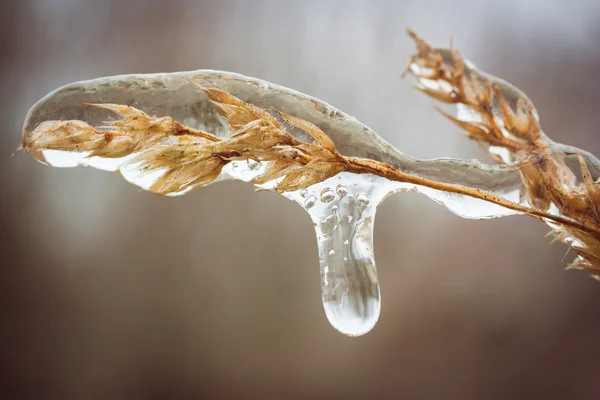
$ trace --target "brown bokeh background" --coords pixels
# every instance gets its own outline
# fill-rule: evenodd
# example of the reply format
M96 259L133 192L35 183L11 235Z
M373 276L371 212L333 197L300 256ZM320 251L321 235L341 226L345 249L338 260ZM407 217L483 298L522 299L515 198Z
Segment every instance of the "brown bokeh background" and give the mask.
M0 351L2 398L73 399L215 398L316 399L600 399L600 285L582 272L564 271L566 247L544 238L547 228L531 218L513 217L487 221L465 221L417 194L396 194L380 207L374 233L383 300L382 314L375 330L361 338L346 338L330 327L322 310L316 244L309 217L299 206L275 194L253 192L251 186L233 182L216 184L179 198L164 198L141 191L112 174L87 168L55 170L22 155L11 159L27 109L50 90L72 81L122 73L163 72L204 68L228 70L258 77L314 95L357 117L405 153L425 158L447 156L490 160L431 108L431 102L398 77L413 47L402 31L408 25L439 46L452 43L480 67L524 88L536 104L546 131L552 138L599 154L600 98L600 2L590 1L507 0L495 3L490 1L180 1L4 0L0 6L0 149L0 216L2 259L0 271Z

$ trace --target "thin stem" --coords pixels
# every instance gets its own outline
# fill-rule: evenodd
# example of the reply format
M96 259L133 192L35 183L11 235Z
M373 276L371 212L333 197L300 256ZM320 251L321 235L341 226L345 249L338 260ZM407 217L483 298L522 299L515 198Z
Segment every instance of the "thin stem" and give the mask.
M360 173L369 173L395 181L410 183L442 191L455 193L479 199L485 201L538 218L544 218L549 220L576 228L582 231L596 236L600 236L600 230L596 227L590 227L568 218L554 215L515 203L483 190L470 188L460 185L439 182L424 178L419 177L399 171L387 164L372 160L352 157L345 157L349 168L349 172Z

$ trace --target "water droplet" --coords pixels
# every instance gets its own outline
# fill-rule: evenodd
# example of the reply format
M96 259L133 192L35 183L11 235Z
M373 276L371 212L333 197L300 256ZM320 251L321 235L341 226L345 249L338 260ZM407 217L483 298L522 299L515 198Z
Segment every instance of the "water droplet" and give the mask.
M300 191L300 195L302 198L306 198L308 195L308 191L307 189L303 189Z
M268 84L263 82L264 83L262 83L258 86L262 89L268 89L269 87L269 85Z
M379 286L372 249L372 220L370 216L362 219L353 227L341 225L334 231L330 233L331 225L326 223L334 215L330 215L320 227L322 234L326 235L319 242L319 250L322 255L325 250L329 256L327 267L322 269L322 298L325 311L330 323L339 331L350 336L358 336L366 333L372 329L378 319L380 311L380 295ZM332 246L342 240L346 244L343 257L331 257L336 254Z
M335 196L333 190L330 188L326 188L322 190L320 196L320 200L324 203L328 203L334 200Z
M364 193L361 193L356 195L356 201L359 206L363 207L369 204L370 200L369 196L368 195Z
M366 333L372 329L378 319L380 311L380 293L373 251L373 221L377 208L367 206L378 203L393 190L397 189L398 184L389 185L387 181L366 174L360 175L342 173L327 181L316 184L309 188L305 199L302 191L290 192L289 197L304 204L310 215L315 227L319 252L323 306L330 323L341 333L351 336L358 336ZM352 201L339 201L343 198ZM309 193L318 193L316 196Z
M312 195L305 199L304 206L307 209L309 209L314 206L315 203L317 199L316 198L316 197Z

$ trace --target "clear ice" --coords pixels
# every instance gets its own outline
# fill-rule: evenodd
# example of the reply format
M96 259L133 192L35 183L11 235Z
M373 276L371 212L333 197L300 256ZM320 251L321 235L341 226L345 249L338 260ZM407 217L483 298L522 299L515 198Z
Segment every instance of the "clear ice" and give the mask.
M287 197L297 202L307 210L315 227L318 246L323 304L328 320L339 332L352 336L363 335L373 328L379 317L381 305L380 291L374 257L373 238L373 228L376 209L379 203L400 184L372 175L359 175L343 172L304 191L283 194Z
M189 82L189 78L204 86L220 88L241 99L269 111L271 107L314 123L330 137L342 155L367 158L387 163L400 171L439 182L456 184L487 191L512 202L527 205L526 191L517 168L506 166L491 166L472 161L448 159L420 160L401 153L360 122L320 100L270 83L236 74L218 71L201 70L197 71L165 74L117 76L70 84L49 94L31 108L22 131L25 138L42 122L52 120L82 120L102 130L103 121L119 118L106 110L89 107L82 103L109 103L130 105L155 116L170 116L188 126L224 137L229 134L228 126L214 106ZM390 194L400 191L416 191L443 205L454 213L466 218L482 219L514 214L511 210L478 199L406 183L393 182L373 175L344 172L308 188L282 194L302 206L310 215L315 227L319 256L323 305L329 322L341 333L352 336L359 336L371 330L379 318L381 301L373 248L373 228L377 206ZM72 153L49 149L35 156L40 162L59 167L86 165L110 171L120 171L125 179L146 190L165 172L144 173L136 164L127 163L129 156L122 159L90 157L84 152ZM265 170L265 162L251 160L247 162L234 161L226 165L218 180L234 179L248 182ZM595 181L600 175L600 164L595 157L581 150L553 143L554 147L573 159L573 171L577 169L576 153L583 154ZM288 126L288 130L297 138L304 141L312 140L306 133ZM458 116L464 119L472 118L468 110L459 110ZM267 190L277 182L270 182L259 187ZM506 85L503 90L518 90Z

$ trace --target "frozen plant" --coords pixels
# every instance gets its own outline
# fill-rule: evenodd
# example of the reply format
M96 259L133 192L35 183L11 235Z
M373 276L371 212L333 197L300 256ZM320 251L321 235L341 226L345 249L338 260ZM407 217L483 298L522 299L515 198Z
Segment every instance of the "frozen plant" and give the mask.
M264 81L226 72L205 70L164 74L115 76L70 84L50 93L31 108L24 124L22 148L39 162L58 167L88 166L119 172L127 180L158 195L177 196L219 180L234 179L251 183L261 190L274 191L301 204L309 213L315 226L320 260L323 305L330 323L341 332L353 336L366 333L376 324L380 309L380 293L373 252L373 225L377 206L391 193L412 190L423 194L465 218L481 219L524 213L549 225L556 239L567 243L577 255L569 267L587 270L598 279L600 275L600 164L597 158L585 151L552 142L541 130L538 115L529 99L510 84L479 71L453 49L436 49L409 31L418 48L407 64L406 72L416 76L416 87L441 102L455 104L456 114L442 113L466 131L467 136L483 145L500 165L489 165L457 159L420 160L399 152L362 123L318 99Z

